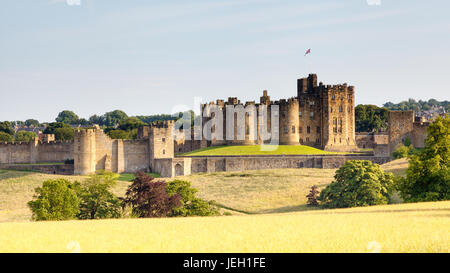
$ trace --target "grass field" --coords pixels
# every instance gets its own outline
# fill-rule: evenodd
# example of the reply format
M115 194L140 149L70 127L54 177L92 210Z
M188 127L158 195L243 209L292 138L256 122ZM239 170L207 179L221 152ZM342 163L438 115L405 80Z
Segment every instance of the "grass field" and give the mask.
M247 214L292 212L312 209L306 206L306 195L312 185L317 185L321 190L333 180L335 169L314 169L302 168L300 169L284 169L262 170L239 172L224 172L196 174L176 178L189 181L199 190L198 196L208 200L215 200L227 211L236 214ZM29 221L31 217L31 213L26 203L32 199L36 187L41 186L43 181L47 179L66 178L72 181L82 181L86 177L78 176L72 176L54 175L30 172L14 171L0 171L0 222ZM400 174L404 173L408 164L406 160L398 160L382 165L384 169ZM122 174L121 178L114 190L115 194L122 196L125 192L132 178L132 174ZM163 178L168 181L172 179Z
M320 210L278 214L206 217L100 220L18 223L0 223L0 252L446 252L450 252L450 201L440 202L391 205L348 209Z
M289 155L330 154L340 154L338 153L325 151L308 146L300 145L262 145L245 145L241 146L219 146L209 147L197 150L190 152L177 154L177 155L190 156L196 156L225 155Z

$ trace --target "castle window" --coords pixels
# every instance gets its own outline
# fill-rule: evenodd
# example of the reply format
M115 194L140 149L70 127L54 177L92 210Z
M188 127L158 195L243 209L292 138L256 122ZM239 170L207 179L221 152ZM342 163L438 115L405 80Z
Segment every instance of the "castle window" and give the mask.
M337 119L335 117L333 120L333 125L337 125Z
M303 143L303 138L300 138L300 143Z
M343 112L343 108L341 104L339 107L339 112Z
M339 142L342 143L342 139L340 137Z
M341 94L340 99L343 100L343 96Z
M299 117L303 116L302 115L302 112L300 110L299 112Z
M282 114L283 119L286 115L286 111L283 111Z
M306 139L307 144L309 141L310 141L308 136Z
M302 132L302 127L300 125L299 130L300 135Z
M162 154L165 154L165 150L163 148Z
M316 143L319 144L320 142L320 138L316 138Z
M165 138L162 138L162 142L165 142Z
M310 126L307 126L307 133L310 134Z
M310 106L312 106L316 103L313 101L311 101L309 102Z
M332 114L333 110L333 107L331 105L330 107L330 111Z
M295 133L295 126L292 126L292 133Z
M316 130L317 128L317 133L320 134L320 127L318 125L317 127Z
M288 127L286 125L284 128L284 132L286 135L289 131Z
M310 118L314 118L314 112L311 111L310 114Z
M335 95L334 94L331 96L332 100L335 100Z

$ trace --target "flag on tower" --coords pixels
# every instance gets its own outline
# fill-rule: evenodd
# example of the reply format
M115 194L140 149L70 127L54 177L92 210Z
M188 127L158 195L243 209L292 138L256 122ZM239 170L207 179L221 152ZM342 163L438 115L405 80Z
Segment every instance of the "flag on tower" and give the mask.
M306 56L306 55L311 53L311 49L308 49L305 54L304 56Z

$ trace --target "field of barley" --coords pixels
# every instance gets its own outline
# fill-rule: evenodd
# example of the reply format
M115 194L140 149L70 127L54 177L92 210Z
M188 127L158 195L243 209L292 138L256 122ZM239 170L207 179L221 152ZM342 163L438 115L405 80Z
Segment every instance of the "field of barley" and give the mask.
M389 205L358 208L293 212L293 213L204 217L101 220L15 223L0 223L0 252L221 252L401 252L450 252L450 201L437 202Z

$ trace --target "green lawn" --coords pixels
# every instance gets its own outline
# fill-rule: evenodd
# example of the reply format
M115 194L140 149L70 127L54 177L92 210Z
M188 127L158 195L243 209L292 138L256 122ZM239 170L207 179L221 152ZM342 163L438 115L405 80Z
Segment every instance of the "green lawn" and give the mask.
M135 177L133 173L121 173L119 178L117 179L120 181L124 181L128 182L132 181ZM154 173L146 173L149 175L154 176L152 177L156 178L160 177L160 174Z
M227 155L291 155L295 155L336 154L340 154L342 153L330 152L303 145L252 145L234 146L228 146L219 146L209 147L197 150L191 152L176 154L183 156L196 156Z

